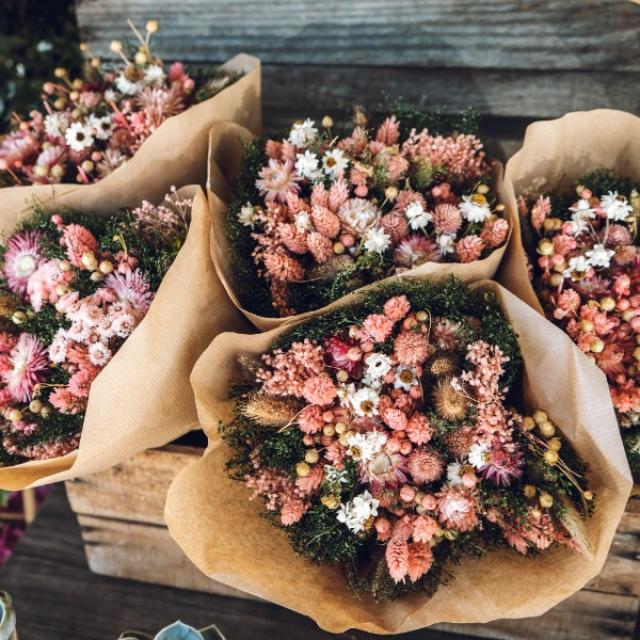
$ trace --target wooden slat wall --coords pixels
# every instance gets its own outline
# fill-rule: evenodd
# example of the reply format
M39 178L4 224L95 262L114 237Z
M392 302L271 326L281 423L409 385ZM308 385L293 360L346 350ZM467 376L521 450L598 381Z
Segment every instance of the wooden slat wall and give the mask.
M195 63L215 63L243 50L260 57L264 64L264 96L266 116L288 117L314 111L329 111L353 102L377 104L382 90L405 97L426 106L443 105L456 109L470 105L489 116L530 118L555 117L569 110L612 107L640 113L640 91L636 90L640 72L640 7L626 0L342 0L307 1L269 0L79 0L77 13L83 36L99 54L109 56L108 42L126 33L125 17L130 17L141 26L151 17L159 19L158 52L167 59L180 59Z

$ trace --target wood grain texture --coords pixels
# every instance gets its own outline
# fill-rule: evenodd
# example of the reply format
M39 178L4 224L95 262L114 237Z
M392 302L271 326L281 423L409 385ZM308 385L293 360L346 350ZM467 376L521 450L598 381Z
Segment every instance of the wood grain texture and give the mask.
M21 540L9 562L0 569L0 585L12 595L16 610L20 640L109 640L117 638L126 628L154 632L178 619L200 628L215 622L229 640L375 640L377 636L351 632L337 636L322 631L310 620L274 605L263 602L231 598L101 576L92 573L88 570L78 526L66 500L63 487L56 486L32 526ZM397 637L399 640L470 640L470 636L434 630L425 630ZM162 564L162 556L157 554L158 563Z
M309 2L301 0L183 0L178 3L173 0L84 0L78 3L77 14L83 35L101 55L106 53L110 40L123 37L126 16L141 26L152 17L160 20L161 30L158 39L165 57L198 62L224 59L234 52L246 51L258 56L267 64L304 64L501 69L611 70L640 71L640 60L637 55L640 38L637 27L640 12L637 6L620 0L475 0L364 0Z

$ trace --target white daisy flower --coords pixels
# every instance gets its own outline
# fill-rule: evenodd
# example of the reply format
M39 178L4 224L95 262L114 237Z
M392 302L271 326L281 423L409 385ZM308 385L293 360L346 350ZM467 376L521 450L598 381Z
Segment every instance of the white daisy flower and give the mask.
M386 355L381 353L371 353L366 361L366 376L369 378L374 380L382 378L390 371L392 367L390 358Z
M367 251L383 254L391 245L391 238L385 233L383 229L374 227L368 229L365 237L364 246Z
M596 214L595 208L591 207L589 200L582 198L577 201L576 205L569 209L574 215L579 214L582 219L594 218Z
M336 514L337 520L347 526L349 530L355 533L359 533L363 531L367 523L377 516L378 512L379 501L372 496L368 491L364 491L363 493L355 497L350 501L341 505Z
M610 266L610 260L616 251L607 249L604 244L595 244L592 249L586 252L586 255L590 264L594 267L602 267L606 268Z
M472 196L463 195L463 201L458 206L463 217L468 221L472 223L482 223L487 217L491 215L491 210L485 199L480 200Z
M44 122L44 129L47 134L55 137L63 135L68 126L68 122L66 118L63 114L54 112L46 116Z
M123 73L120 73L117 78L115 83L117 88L122 94L129 95L136 95L141 91L143 87L142 83L137 82L133 82L127 79Z
M65 140L67 144L72 150L80 152L94 144L94 138L90 128L78 122L76 122L69 126L65 133Z
M289 135L289 142L297 147L306 147L315 141L318 135L318 131L313 120L307 119L301 123L295 123L292 128Z
M298 154L296 164L295 164L297 173L301 176L313 181L317 180L321 178L321 172L319 168L319 161L315 153L308 150L302 154Z
M633 211L633 207L628 202L626 198L616 192L610 192L601 198L601 206L606 212L608 220L619 221L625 221Z
M87 121L87 126L93 130L96 137L101 140L108 140L113 132L114 126L111 116L96 117L95 115L91 115Z
M455 234L445 234L443 233L436 238L436 242L440 249L443 254L449 254L454 253L455 249Z
M322 168L325 174L331 178L336 178L344 174L348 166L348 160L344 154L340 149L333 149L325 153L322 160Z
M311 221L311 217L306 211L302 211L294 215L294 223L298 231L302 232L310 230L312 226Z
M150 65L145 69L144 80L145 84L150 85L154 85L158 86L163 82L166 76L164 71L161 66L157 65Z
M243 206L238 214L238 219L241 224L251 228L252 230L257 222L257 215L255 210L252 204L248 202Z
M406 207L405 212L410 228L416 230L424 229L427 225L427 224L433 220L433 215L424 209L420 203L416 202L413 202Z
M394 389L401 389L406 392L410 391L411 388L419 384L419 382L416 371L413 367L402 365L398 365L394 382Z
M378 393L373 389L366 387L362 387L349 396L349 402L355 413L361 417L372 417L378 414L378 407L380 399Z
M590 263L588 259L582 255L578 255L580 256L570 258L569 262L568 267L563 273L563 277L570 277L574 274L583 274L589 271Z
M489 446L483 443L474 443L470 448L468 454L468 460L471 465L476 469L481 467L488 463L488 454L490 450Z
M386 434L378 431L369 431L364 433L356 433L348 438L348 443L347 454L354 458L354 459L363 463L367 463L374 458L376 454L382 450L387 440Z

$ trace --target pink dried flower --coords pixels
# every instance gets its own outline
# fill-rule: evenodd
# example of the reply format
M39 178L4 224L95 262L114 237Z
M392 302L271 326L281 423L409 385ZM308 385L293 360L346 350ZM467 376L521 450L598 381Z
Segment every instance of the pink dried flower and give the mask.
M433 223L437 232L441 234L456 234L462 225L462 216L460 211L457 206L449 203L443 203L436 206L433 213Z
M27 333L22 333L9 355L9 369L3 372L2 378L15 401L26 402L30 400L35 386L44 379L44 373L48 368L48 361L46 348L38 338Z
M306 400L312 404L323 406L329 405L335 397L337 390L331 378L325 372L306 380L303 386L302 394Z
M34 310L38 313L46 303L55 304L61 296L58 292L58 285L69 285L73 280L74 274L71 270L63 271L59 260L42 260L30 277L27 284L27 296Z
M509 230L509 224L504 218L496 218L494 219L488 219L485 223L480 236L482 240L488 248L493 249L502 245L506 238Z
M22 296L26 293L29 278L36 270L43 259L40 243L42 239L42 233L35 231L24 231L14 235L6 242L6 251L4 257L3 271L7 284L12 291Z
M378 343L384 342L391 334L395 322L385 315L381 314L370 314L363 323L363 327L368 336Z
M280 238L289 251L296 254L303 254L307 252L309 248L307 244L307 235L304 231L300 231L295 224L289 223L282 223L278 225L278 234Z
M334 239L340 232L340 221L338 217L327 208L324 206L314 205L312 209L312 217L313 223L317 231L328 238Z
M98 290L97 296L113 294L116 300L125 303L130 308L130 312L137 318L144 316L148 310L155 295L145 277L144 273L139 268L124 274L114 272L108 275L105 279L102 287Z
M435 241L428 239L421 235L416 234L412 234L401 241L394 250L394 262L399 266L409 269L428 262L439 262L443 257L442 252Z
M427 417L421 413L414 413L409 420L406 429L407 435L411 442L421 445L430 441L433 436L433 427Z
M418 484L423 484L436 481L441 477L444 470L444 461L441 455L437 451L424 448L420 448L413 451L409 456L407 460L407 465L410 473L414 481Z
M307 243L309 251L313 256L317 263L321 264L327 261L334 254L332 241L324 235L318 232L311 232L307 238Z
M409 547L406 541L397 536L393 536L387 543L385 551L385 557L390 576L397 583L403 581L409 570Z
M463 490L449 486L445 486L441 491L436 494L437 500L437 509L440 522L448 528L462 532L468 531L476 527L479 522L477 512L477 504L475 498Z
M303 433L312 435L320 432L325 424L322 416L323 412L320 406L316 404L310 404L303 409L298 416L297 420L299 428Z
M71 264L78 268L83 268L82 258L84 253L94 254L98 247L98 242L91 232L83 226L75 224L69 224L64 227L60 242L66 249L67 257Z
M423 364L430 357L430 348L428 340L426 336L420 333L403 331L397 335L394 341L394 350L400 363L410 367Z
M49 397L49 401L53 407L63 414L75 415L84 411L86 407L86 399L74 395L68 388L57 388Z
M409 313L411 306L406 295L395 296L389 299L384 305L383 311L385 315L393 321L397 322L405 317Z
M397 213L393 213L393 212L382 217L380 221L381 226L385 233L389 236L394 244L397 243L407 236L409 232L409 228L406 217Z
M531 211L531 221L532 225L536 230L540 230L543 226L545 220L551 212L551 205L550 198L541 195L536 202Z
M458 258L461 263L468 263L479 259L485 246L483 241L479 236L472 234L463 238L456 243L455 248Z
M95 367L83 367L71 377L68 384L69 391L75 396L82 398L88 398L91 385L97 376L100 370Z
M426 543L430 542L434 535L435 535L439 528L438 522L433 518L427 515L418 515L413 521L413 529L412 536L415 541Z
M302 266L295 258L279 253L265 252L263 255L263 261L267 274L271 278L285 282L293 282L302 280L304 277L304 271Z
M409 561L407 573L411 581L415 582L421 578L424 574L428 572L433 562L433 555L430 544L417 541L409 544Z
M427 206L424 196L419 192L414 191L410 189L402 189L399 193L395 201L394 210L401 213L404 213L409 205L415 203L419 204L422 208L426 210Z
M259 173L259 177L256 181L256 186L264 197L266 202L271 202L276 201L282 203L286 203L287 193L299 193L301 179L295 172L294 164L291 160L287 160L283 163L275 159L270 158L267 166L262 168Z
M398 142L400 135L399 123L394 115L386 118L382 124L379 127L376 133L376 140L387 146L392 146Z

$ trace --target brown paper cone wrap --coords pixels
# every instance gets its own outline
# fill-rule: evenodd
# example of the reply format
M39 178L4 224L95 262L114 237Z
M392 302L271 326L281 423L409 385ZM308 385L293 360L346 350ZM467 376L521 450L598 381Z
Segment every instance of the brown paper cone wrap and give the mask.
M431 599L417 594L378 604L368 597L356 598L348 589L340 569L309 563L291 549L286 534L260 516L260 501L249 502L250 492L239 482L228 479L224 467L231 453L214 432L218 422L231 419L235 410L228 396L228 381L238 375L238 355L267 352L274 339L289 327L283 326L257 336L226 333L217 337L199 360L191 376L201 420L212 442L203 459L181 471L169 490L165 512L170 533L198 568L213 579L312 617L322 628L337 633L353 627L375 633L401 633L437 623L483 623L494 619L538 616L579 589L600 572L628 497L631 481L604 375L584 357L565 334L495 282L483 282L475 285L494 289L519 338L525 363L524 392L529 407L543 407L589 466L589 484L597 495L594 515L583 524L589 548L582 554L555 547L531 559L508 551L489 552L483 559L465 559L460 565L451 567L453 576Z
M539 195L570 190L583 175L598 168L609 168L621 175L640 181L640 118L629 113L606 109L570 113L558 119L533 123L527 129L522 148L507 162L505 180L514 191L516 196L535 197ZM541 313L544 312L527 274L527 258L522 242L518 221L498 275L498 280L516 295ZM634 493L640 493L640 484L635 484Z
M261 71L259 59L240 53L223 65L223 69L246 74L211 98L193 106L181 113L166 120L143 144L133 157L101 181L87 185L68 184L60 185L40 185L25 187L9 187L0 189L0 217L12 215L6 211L16 211L35 195L42 200L65 194L64 204L72 208L82 208L102 213L136 205L144 199L154 202L161 201L172 185L179 186L194 184L205 186L207 172L208 132L213 124L220 121L234 121L256 134L261 130ZM104 198L106 192L111 198Z
M198 422L193 392L189 383L189 374L199 355L219 332L242 326L244 321L227 297L210 260L209 247L210 226L207 201L201 187L187 187L178 192L194 198L190 226L185 243L162 281L147 315L92 384L79 449L63 457L44 461L33 461L0 469L0 488L13 490L90 474L110 467L145 449L163 445L196 427ZM18 216L5 208L5 217L0 220L0 231L12 231ZM108 184L98 183L103 189L105 202L110 202Z
M213 230L212 257L221 280L230 298L242 313L260 330L266 331L290 322L310 317L315 312L308 312L285 318L260 316L243 307L235 292L234 266L230 259L224 225L224 217L229 203L233 196L232 185L241 168L242 145L253 137L250 131L234 123L218 123L210 130L208 189L207 193L211 211ZM362 288L365 289L383 282L415 277L429 277L439 279L452 275L468 283L491 278L495 275L505 252L507 243L485 258L469 264L429 262L407 271L400 276L392 276ZM510 225L510 235L516 223L517 211L513 192L503 180L503 168L500 162L492 161L499 200L506 205L505 216ZM317 310L321 312L328 308L325 307Z

